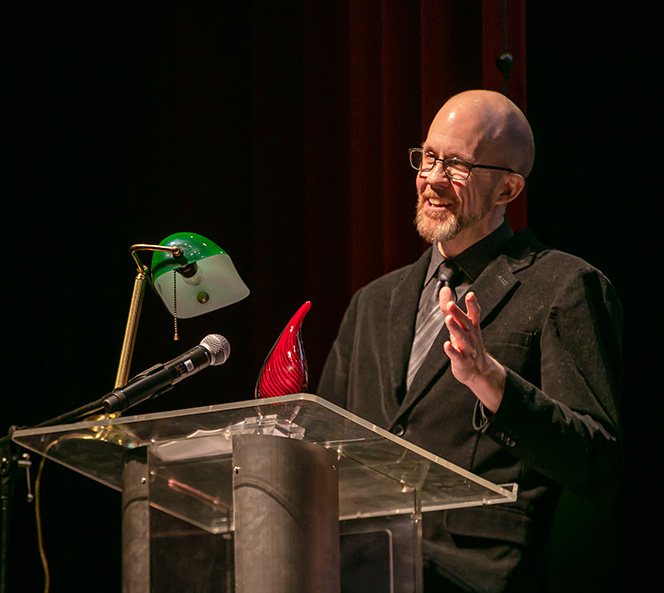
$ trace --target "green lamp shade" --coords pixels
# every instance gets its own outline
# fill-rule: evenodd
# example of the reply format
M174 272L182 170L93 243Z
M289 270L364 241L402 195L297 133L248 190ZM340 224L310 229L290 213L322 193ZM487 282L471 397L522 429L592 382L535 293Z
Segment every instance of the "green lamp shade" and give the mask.
M172 234L159 244L165 246L178 246L183 253L176 257L168 252L154 252L151 267L153 285L169 311L179 318L191 318L227 306L245 298L250 291L241 279L228 255L217 244L198 234L186 232Z

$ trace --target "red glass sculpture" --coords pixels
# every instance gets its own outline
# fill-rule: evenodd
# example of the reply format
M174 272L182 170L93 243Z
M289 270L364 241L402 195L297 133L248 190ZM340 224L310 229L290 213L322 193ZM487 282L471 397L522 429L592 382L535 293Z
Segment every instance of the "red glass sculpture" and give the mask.
M267 398L304 392L308 385L308 370L306 358L302 343L301 330L303 321L312 304L307 300L299 309L286 326L264 362L256 384L255 393L255 398Z

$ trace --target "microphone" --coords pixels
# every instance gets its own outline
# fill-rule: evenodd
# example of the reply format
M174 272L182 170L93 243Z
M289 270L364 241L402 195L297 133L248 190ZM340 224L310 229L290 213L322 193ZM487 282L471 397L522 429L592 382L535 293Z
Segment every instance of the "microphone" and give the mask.
M205 368L223 364L228 358L230 354L230 344L226 338L217 334L210 334L203 339L200 344L165 364L158 364L138 375L122 387L117 388L101 399L105 413L121 412L139 403L168 391L173 385Z

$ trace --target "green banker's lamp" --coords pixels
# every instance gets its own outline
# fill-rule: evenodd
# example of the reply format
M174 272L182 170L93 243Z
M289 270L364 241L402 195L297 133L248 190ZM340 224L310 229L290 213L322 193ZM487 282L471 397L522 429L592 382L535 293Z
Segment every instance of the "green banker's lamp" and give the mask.
M138 244L131 247L130 252L138 267L115 386L120 387L127 383L147 278L175 319L175 340L179 339L176 319L195 317L226 306L243 299L249 294L249 290L238 274L228 254L212 241L196 233L181 232L168 236L158 245ZM150 269L141 262L137 254L142 251L153 252Z

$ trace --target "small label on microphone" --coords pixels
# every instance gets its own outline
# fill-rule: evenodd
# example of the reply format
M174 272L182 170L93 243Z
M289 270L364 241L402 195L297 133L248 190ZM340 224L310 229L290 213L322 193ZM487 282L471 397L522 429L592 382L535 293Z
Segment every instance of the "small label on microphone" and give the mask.
M189 359L188 358L185 362L184 360L184 364L187 370L187 372L192 372L190 371L194 370L194 366L193 362Z

